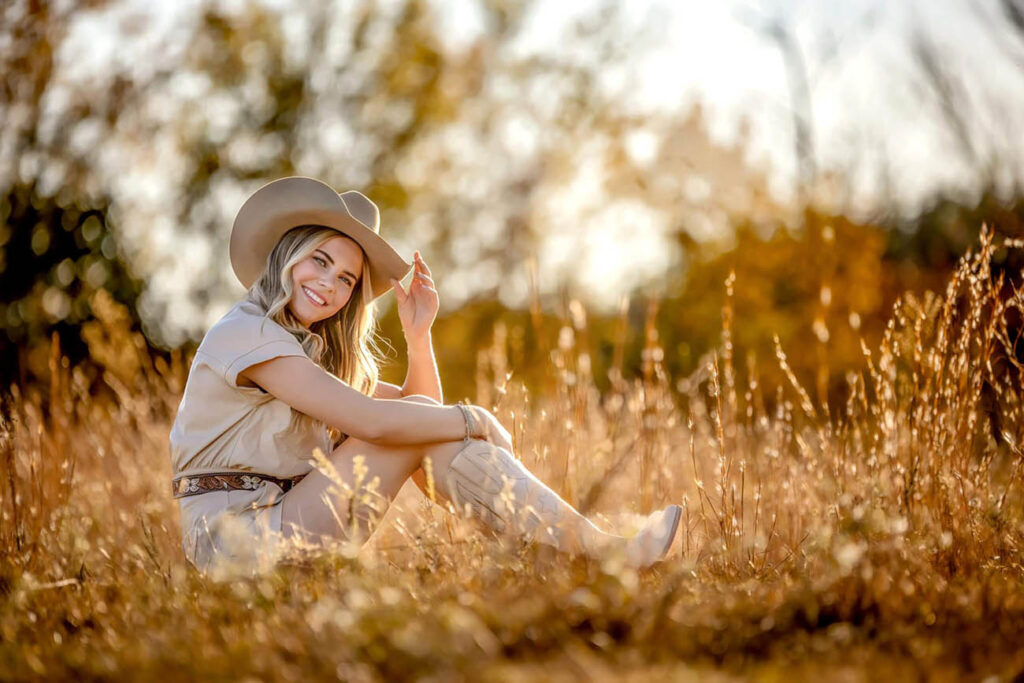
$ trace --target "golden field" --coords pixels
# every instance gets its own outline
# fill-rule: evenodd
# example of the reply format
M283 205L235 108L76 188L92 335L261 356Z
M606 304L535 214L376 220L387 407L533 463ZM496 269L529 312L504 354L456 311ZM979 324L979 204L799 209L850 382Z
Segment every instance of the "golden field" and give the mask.
M615 560L588 561L486 535L406 488L368 545L286 563L267 576L214 581L194 573L181 554L177 503L171 498L167 437L187 371L187 357L154 358L110 314L92 334L134 372L106 372L101 394L52 347L49 390L17 391L5 405L0 449L0 679L222 680L543 679L771 680L1010 679L1024 670L1024 574L1020 378L1005 313L1024 307L1021 291L1008 296L987 270L995 246L984 232L980 249L965 257L941 294L899 299L879 345L864 348L862 369L847 373L846 401L832 405L811 399L779 347L775 358L734 357L731 298L727 295L720 343L690 377L668 377L656 335L647 335L642 376L627 380L612 367L610 390L598 392L585 347L586 317L569 322L551 346L548 389L531 393L513 378L501 343L482 350L477 402L494 407L513 433L520 458L571 502L610 527L628 533L635 515L673 501L685 505L684 523L669 560L638 575ZM789 380L776 386L758 382L767 367Z

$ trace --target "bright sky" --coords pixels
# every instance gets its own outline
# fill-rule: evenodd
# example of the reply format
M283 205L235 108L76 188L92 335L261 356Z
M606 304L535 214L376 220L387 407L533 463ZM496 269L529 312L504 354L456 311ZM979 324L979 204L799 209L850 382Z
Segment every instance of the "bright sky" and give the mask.
M962 169L950 161L944 131L922 118L936 107L920 89L920 78L908 55L908 37L916 28L930 37L957 71L974 79L973 97L1006 115L1007 121L982 121L977 134L1003 140L1024 129L1024 44L1003 29L992 31L985 18L1000 24L996 0L903 0L897 3L869 0L630 0L626 28L652 27L651 42L637 46L634 63L607 70L606 79L611 88L633 83L628 91L638 107L677 108L699 100L707 107L713 135L725 141L734 136L741 115L753 123L752 159L772 165L780 192L785 192L794 167L786 74L777 48L749 26L775 16L796 29L812 76L813 109L819 159L823 166L845 166L859 159L887 156L907 203L914 203L939 184L958 183ZM561 0L557 2L535 2L519 49L525 52L578 52L564 40L572 20L594 13L602 5L592 0ZM163 3L127 0L124 10L109 13L121 17L143 10L151 19L146 32L132 39L141 53L157 44L160 36L180 28L200 3L191 0ZM440 22L453 50L470 43L483 27L477 0L434 0ZM112 62L133 62L133 69L145 71L145 63L120 41L96 42L73 56L76 70L103 69ZM108 18L87 17L77 27L83 37L117 25ZM822 37L831 34L840 39L838 53L823 65ZM287 6L290 0L265 0L270 6ZM221 3L228 7L245 4L234 0Z
M628 61L605 69L603 86L622 94L638 109L674 109L701 101L714 138L729 143L744 116L751 122L750 163L768 169L773 189L783 198L790 190L795 166L786 75L778 48L751 27L774 17L796 31L811 75L815 135L819 166L854 169L856 199L866 207L875 201L885 160L892 186L904 204L912 208L939 188L961 188L971 176L937 115L938 110L909 55L909 36L916 29L930 38L957 74L968 76L970 99L982 113L973 134L983 150L998 151L1024 176L1024 42L1002 29L995 0L903 0L897 3L874 0L631 0L624 15L627 30L648 30ZM131 0L100 17L83 15L72 34L88 41L88 50L72 39L64 58L69 69L80 77L106 71L116 63L141 73L183 48L184 40L171 42L170 53L152 54L163 36L185 33L199 3L194 0L159 3ZM565 57L587 59L584 49L566 38L572 21L594 13L601 4L579 0L535 2L521 41L513 47L522 53L556 51ZM655 231L638 237L616 235L625 222L611 215L604 226L595 223L592 234L608 234L601 244L637 243L630 259L586 247L594 277L584 283L609 296L608 283L629 282L619 275L665 266ZM434 0L443 33L453 50L470 43L484 27L476 0ZM154 148L157 172L146 176L141 167L115 190L137 202L158 201L162 191L160 180L174 162ZM156 260L199 262L208 248L204 245L181 245L172 226L156 226L148 239ZM92 41L97 31L114 31L140 12L149 17L141 33L115 41ZM187 275L173 266L152 279L154 288L171 288ZM828 60L823 38L832 35L839 40L836 55ZM578 254L579 242L551 245L571 256ZM634 222L644 222L643 207L629 207ZM305 30L301 25L285 21L286 34ZM271 0L269 6L289 6L288 0ZM243 198L223 197L224 202L238 204ZM213 320L221 311L208 311Z
M909 36L916 30L932 39L955 72L974 83L970 95L982 110L998 110L1003 120L981 120L975 134L981 142L1003 147L1009 139L1020 171L1024 122L1024 41L1008 34L993 0L902 0L896 3L879 0L632 0L628 5L631 26L655 25L652 45L638 47L637 64L609 74L609 81L636 84L629 89L639 107L674 108L699 100L706 106L713 135L727 142L735 135L741 116L752 121L751 154L753 162L770 164L777 192L788 193L795 168L787 77L778 48L751 27L775 17L796 30L811 77L812 103L819 164L824 168L864 164L858 186L865 201L871 201L878 160L887 158L899 194L907 205L915 205L938 187L956 187L971 175L951 152L951 141L936 118L938 107L921 89L921 79L909 53ZM557 3L538 3L528 34L531 49L541 51L559 46L569 20L593 9L595 2L571 0ZM448 22L458 14L471 15L472 1L445 4ZM823 39L831 34L838 39L835 57L828 57Z

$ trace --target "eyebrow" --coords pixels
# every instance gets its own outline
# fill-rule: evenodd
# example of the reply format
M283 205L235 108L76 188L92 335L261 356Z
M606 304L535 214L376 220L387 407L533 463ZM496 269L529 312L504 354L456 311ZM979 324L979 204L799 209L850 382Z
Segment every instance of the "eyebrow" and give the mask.
M320 254L333 265L335 264L334 259L326 252L321 249L316 249L314 253ZM342 270L343 274L347 274L352 280L357 280L358 278L355 274L348 270Z

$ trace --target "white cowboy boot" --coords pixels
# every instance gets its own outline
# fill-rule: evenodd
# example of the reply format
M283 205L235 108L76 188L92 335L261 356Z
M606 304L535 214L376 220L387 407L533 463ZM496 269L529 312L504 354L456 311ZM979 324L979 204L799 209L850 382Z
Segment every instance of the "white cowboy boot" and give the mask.
M674 538L681 515L681 507L673 505L650 515L641 530L633 537L628 539L601 531L524 467L521 462L506 450L482 440L471 440L452 460L449 467L442 477L450 498L457 505L469 504L474 514L488 526L500 532L509 531L552 546L562 551L599 557L617 548L624 551L628 565L639 568L650 565L664 557Z

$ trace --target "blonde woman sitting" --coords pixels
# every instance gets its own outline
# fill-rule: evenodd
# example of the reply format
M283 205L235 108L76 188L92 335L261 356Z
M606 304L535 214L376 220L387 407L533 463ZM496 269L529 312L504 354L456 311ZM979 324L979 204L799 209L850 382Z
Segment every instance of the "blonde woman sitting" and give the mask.
M478 406L445 405L429 334L438 309L438 296L427 265L417 252L407 292L399 281L411 268L379 234L379 209L355 190L339 194L326 184L310 178L289 177L264 185L243 204L235 219L230 240L231 265L249 293L207 332L195 356L170 437L174 496L180 500L183 548L189 561L204 572L220 559L251 563L254 569L274 565L278 541L298 535L308 543L322 544L356 529L359 541L368 538L387 504L410 477L426 491L423 463L429 457L439 498L461 509L467 504L477 518L498 532L518 534L566 552L594 556L617 550L635 567L645 567L664 557L675 535L681 511L675 504L651 515L637 535L628 539L603 532L534 476L515 458L508 432L490 412ZM373 301L393 288L408 352L408 373L402 388L379 381L374 345ZM355 466L357 455L364 460L363 487L375 480L374 491L353 490L355 505L340 504L337 486L314 465L313 450L320 449L352 490L356 488Z

